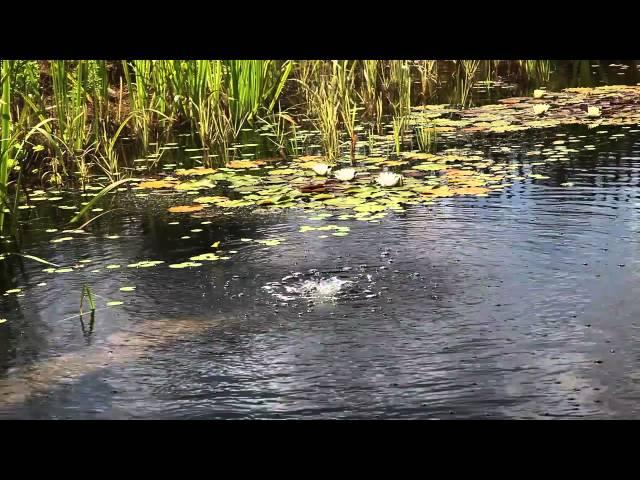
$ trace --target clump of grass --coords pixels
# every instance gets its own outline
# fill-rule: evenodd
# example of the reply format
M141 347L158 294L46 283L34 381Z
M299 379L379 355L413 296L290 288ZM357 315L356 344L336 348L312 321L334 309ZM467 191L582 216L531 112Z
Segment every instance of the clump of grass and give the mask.
M456 77L456 87L454 95L457 95L457 100L462 109L466 107L469 99L469 94L471 90L476 73L481 63L481 60L461 60L456 62L457 64Z
M423 104L427 103L430 93L433 89L437 80L437 61L433 60L420 60L415 62L415 66L419 72L420 84L421 88L420 95Z
M404 135L404 131L406 122L406 117L402 116L395 116L392 123L393 125L393 136L395 148L396 155L400 155L402 147Z
M132 180L133 179L122 179L111 183L105 187L88 202L84 205L82 209L71 219L69 223L72 224L77 222L84 216L102 199L110 192L117 188L121 185Z
M85 297L87 298L91 312L94 313L96 309L94 298L93 294L89 286L85 284L82 289L80 305L80 315L84 314L83 313L83 305Z
M534 78L540 83L548 83L551 73L551 62L548 60L543 60L537 59L535 60L519 60L518 62L520 66L523 70L526 75Z
M380 131L382 113L381 109L382 101L378 84L379 80L379 69L382 62L378 60L364 60L362 63L362 79L360 89L358 93L364 106L366 115L375 122L378 132Z
M88 336L92 334L94 329L95 321L95 316L96 306L93 293L89 285L85 284L82 289L81 295L79 316L82 330L84 335ZM87 299L89 304L90 312L90 320L88 332L85 326L83 320L84 310L83 312L83 307L85 296Z
M280 156L285 159L296 153L298 149L296 133L297 129L297 124L293 117L285 111L280 111L277 113L273 113L264 118L258 117L262 124L271 135L266 137L271 144L275 146Z
M384 70L382 85L385 93L392 108L394 116L402 117L410 114L411 102L411 85L412 81L409 61L404 60L393 60L388 62L387 66Z
M355 99L353 97L355 90L354 86L355 76L355 67L357 62L353 61L334 61L333 67L334 77L336 81L339 99L339 107L340 117L343 125L347 131L350 145L350 154L352 163L355 163L355 144L357 141L357 135L355 130L357 107Z
M307 90L307 94L309 98L309 112L311 116L311 121L320 133L320 139L326 156L329 161L334 160L339 154L339 130L340 102L339 93L337 87L337 78L332 75L329 79L323 78L316 82L304 85Z
M418 125L415 130L416 140L417 141L419 150L423 152L430 152L433 146L436 142L436 131L435 127L428 125Z

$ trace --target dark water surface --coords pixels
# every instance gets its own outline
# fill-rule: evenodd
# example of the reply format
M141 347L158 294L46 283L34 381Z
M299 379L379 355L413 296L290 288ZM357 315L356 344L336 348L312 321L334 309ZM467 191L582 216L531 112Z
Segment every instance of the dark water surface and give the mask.
M378 224L357 221L309 220L313 213L297 211L268 214L221 215L207 220L166 215L166 205L130 194L118 197L122 209L99 220L72 241L52 244L45 228L64 228L53 207L45 207L24 234L23 250L64 266L90 258L88 266L78 272L47 274L40 263L15 258L2 262L2 291L20 286L25 296L1 296L0 317L8 320L0 326L0 418L636 418L640 412L640 269L638 230L640 226L640 131L634 126L597 134L593 131L559 129L506 137L499 144L517 146L512 153L496 154L496 137L480 141L472 147L528 170L530 160L521 153L552 145L564 134L585 137L568 160L533 167L550 179L513 181L513 186L484 198L455 198L389 215ZM239 252L225 262L203 262L203 267L173 270L166 266L207 251L217 241ZM309 299L298 289L305 280L335 278L349 281L333 299ZM87 282L100 297L92 333L76 318L82 287ZM352 227L349 236L321 238L297 231L301 225L333 224ZM126 264L146 259L163 260L167 263L148 269L127 269ZM285 238L281 245L269 247L240 239ZM121 307L104 307L104 299L125 301ZM121 286L136 286L135 292L120 292Z

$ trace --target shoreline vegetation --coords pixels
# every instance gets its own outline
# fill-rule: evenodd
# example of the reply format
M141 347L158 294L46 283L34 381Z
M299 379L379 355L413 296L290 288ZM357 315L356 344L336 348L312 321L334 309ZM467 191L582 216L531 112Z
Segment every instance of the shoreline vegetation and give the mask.
M525 126L519 124L517 107L505 112L485 112L484 122L469 122L472 87L478 83L492 84L507 69L543 85L552 73L550 60L495 61L461 60L442 61L364 60L311 61L235 60L29 61L3 60L1 66L0 197L3 209L0 213L0 229L5 227L5 213L14 220L20 203L28 199L27 185L39 184L42 189L80 188L83 192L97 180L100 187L113 191L133 178L153 173L162 165L162 151L173 146L176 135L188 137L193 147L192 165L177 175L199 176L202 188L230 178L211 178L208 184L206 174L231 177L229 173L217 169L259 169L265 161L242 153L242 146L257 146L241 142L260 137L269 147L266 163L276 160L291 163L294 168L279 168L268 173L295 176L319 162L332 168L338 161L361 166L367 157L378 158L376 169L402 166L408 154L432 155L438 137L453 130L501 132L568 122L561 103L548 110L548 102L558 100L567 105L574 100L542 93L532 101L538 105L526 111ZM454 84L449 104L432 104L441 81L438 69L445 69ZM78 221L102 196L96 191L72 221ZM584 118L592 123L598 120L601 110L594 106ZM126 148L132 149L146 161L141 165L125 154ZM219 203L240 207L248 202L225 199ZM169 180L157 180L159 189L174 184ZM439 171L440 167L423 166L423 170ZM605 100L604 111L614 109ZM356 172L341 172L343 178ZM588 103L588 92L580 97ZM154 188L151 180L145 188Z

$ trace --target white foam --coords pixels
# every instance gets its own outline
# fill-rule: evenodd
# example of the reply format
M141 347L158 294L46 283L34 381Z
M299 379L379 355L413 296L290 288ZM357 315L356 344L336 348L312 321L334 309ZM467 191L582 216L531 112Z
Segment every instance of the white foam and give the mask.
M302 294L312 297L333 297L339 293L343 287L344 287L353 283L336 277L332 277L328 279L312 280L307 280L299 287L298 291Z

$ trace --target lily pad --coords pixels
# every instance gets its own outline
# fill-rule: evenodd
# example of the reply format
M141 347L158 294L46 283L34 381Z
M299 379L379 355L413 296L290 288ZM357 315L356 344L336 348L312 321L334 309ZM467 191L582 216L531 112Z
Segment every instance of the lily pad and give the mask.
M284 241L281 239L270 239L268 240L256 240L256 244L257 243L269 246L273 246L278 245Z
M199 211L204 209L204 205L188 205L186 206L177 206L171 207L167 210L172 213L189 213Z
M66 241L72 240L75 238L73 237L61 237L59 238L50 240L51 243L60 243Z
M190 258L191 261L214 261L220 259L220 257L212 253L205 253L203 254L191 257Z
M171 264L170 263L169 268L178 269L203 266L202 265L201 263L191 262L192 261L188 262L184 262L175 264Z
M158 260L144 260L146 261L142 261L135 263L127 265L130 268L148 268L159 265L166 262Z

